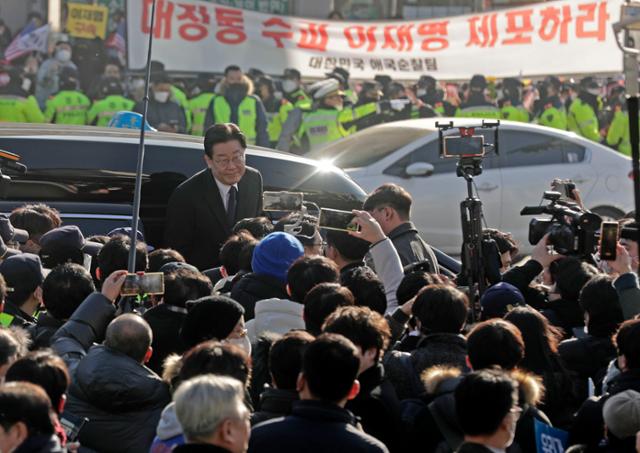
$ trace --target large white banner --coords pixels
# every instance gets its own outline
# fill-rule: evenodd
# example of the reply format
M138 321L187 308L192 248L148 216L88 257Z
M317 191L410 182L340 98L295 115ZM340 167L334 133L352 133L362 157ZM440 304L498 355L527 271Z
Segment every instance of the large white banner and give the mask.
M619 19L621 0L568 0L547 2L489 13L421 21L369 22L342 22L306 19L260 13L192 0L157 0L156 19L152 58L163 62L169 71L222 72L227 65L236 64L245 69L258 68L269 74L280 74L286 67L295 67L306 77L320 77L337 66L348 69L353 78L370 78L381 73L403 80L415 79L427 73L441 79L466 79L476 73L499 77L622 72L622 56L616 45L611 25ZM130 69L139 69L145 66L152 0L128 0L128 55Z

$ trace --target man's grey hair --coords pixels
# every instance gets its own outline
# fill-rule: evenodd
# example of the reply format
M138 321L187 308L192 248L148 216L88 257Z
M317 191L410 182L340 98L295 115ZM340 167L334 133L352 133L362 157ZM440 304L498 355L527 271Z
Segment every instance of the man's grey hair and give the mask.
M206 438L214 434L220 423L227 419L234 418L242 418L246 409L244 405L244 390L242 384L237 379L209 374L190 379L180 384L174 395L175 411L186 439L192 441Z

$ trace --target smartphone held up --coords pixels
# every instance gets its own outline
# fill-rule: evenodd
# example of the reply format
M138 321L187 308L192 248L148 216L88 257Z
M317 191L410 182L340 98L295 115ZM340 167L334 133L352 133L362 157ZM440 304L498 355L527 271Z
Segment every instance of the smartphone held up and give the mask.
M123 296L154 295L159 295L164 294L164 274L161 272L155 272L153 273L127 274L126 278L122 287L121 294Z

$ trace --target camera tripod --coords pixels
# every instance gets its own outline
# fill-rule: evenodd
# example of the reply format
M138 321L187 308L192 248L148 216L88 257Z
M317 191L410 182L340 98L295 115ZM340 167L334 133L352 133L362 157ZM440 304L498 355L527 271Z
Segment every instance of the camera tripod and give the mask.
M463 177L467 184L467 198L460 203L461 220L463 237L462 252L461 256L462 262L462 271L461 276L466 282L468 289L468 298L472 308L471 312L472 322L478 321L480 311L479 302L475 298L481 296L486 288L486 282L482 248L482 201L473 195L473 177L482 174L482 160L475 158L467 159L463 158L458 161L456 172L458 177Z

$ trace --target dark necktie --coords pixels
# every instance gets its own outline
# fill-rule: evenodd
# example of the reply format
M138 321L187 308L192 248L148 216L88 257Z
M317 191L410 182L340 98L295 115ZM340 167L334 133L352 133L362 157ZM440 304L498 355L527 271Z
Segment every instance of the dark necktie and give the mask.
M235 221L237 204L237 190L234 185L230 187L228 194L227 213L227 217L228 224L231 228L235 225Z

